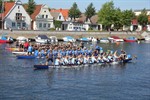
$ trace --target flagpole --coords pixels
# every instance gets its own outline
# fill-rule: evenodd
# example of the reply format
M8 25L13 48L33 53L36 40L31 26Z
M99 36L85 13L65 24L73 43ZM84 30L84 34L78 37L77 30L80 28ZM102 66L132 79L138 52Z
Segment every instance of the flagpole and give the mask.
M3 20L4 16L4 0L2 0L2 10L1 8L2 12L2 21L1 19L2 23L2 35L3 33L3 29L4 25L3 21L4 22Z

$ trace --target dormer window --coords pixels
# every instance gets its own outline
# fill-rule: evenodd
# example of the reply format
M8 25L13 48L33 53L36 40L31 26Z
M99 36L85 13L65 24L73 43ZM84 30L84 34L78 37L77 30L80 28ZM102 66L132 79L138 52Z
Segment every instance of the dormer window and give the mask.
M44 12L46 12L45 10Z
M61 19L61 16L59 16L59 19Z

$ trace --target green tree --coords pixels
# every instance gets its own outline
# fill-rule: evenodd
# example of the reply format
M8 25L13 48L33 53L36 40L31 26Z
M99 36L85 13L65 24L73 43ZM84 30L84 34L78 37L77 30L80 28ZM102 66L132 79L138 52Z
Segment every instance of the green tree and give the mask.
M90 3L86 9L85 8L86 12L85 10L86 20L87 20L91 18L92 16L96 14L95 7L93 7L93 3Z
M138 17L138 22L141 26L142 24L142 27L146 27L144 26L147 25L148 21L148 17L146 9L143 9L141 13Z
M122 12L122 24L126 26L130 26L131 24L131 20L135 19L136 18L135 13L131 10L125 10L123 11Z
M2 0L0 0L0 13L2 13Z
M109 1L111 2L105 2L107 3L103 4L101 10L99 10L98 15L98 19L99 17L98 22L104 26L104 28L108 30L108 28L109 30L111 26L114 22L114 17L113 19L114 14L114 10L115 10L113 1Z
M9 0L9 2L14 2L16 0Z
M34 12L36 3L35 4L34 0L29 0L27 5L28 5L27 11L29 14L30 15Z
M61 28L62 22L63 21L59 21L55 20L54 21L55 28Z
M118 29L122 28L123 25L122 20L123 22L122 17L122 11L118 8L113 10L115 11L114 12L112 18L113 16L113 18L112 25L113 23L115 30L116 28L118 32Z
M72 19L70 20L74 19L74 20L79 17L80 17L81 13L79 9L78 10L78 6L75 1L69 11L69 17Z

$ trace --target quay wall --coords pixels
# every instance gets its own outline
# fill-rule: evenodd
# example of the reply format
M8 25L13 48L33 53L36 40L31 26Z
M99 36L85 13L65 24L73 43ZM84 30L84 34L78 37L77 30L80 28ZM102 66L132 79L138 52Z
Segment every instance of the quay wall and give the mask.
M125 38L129 36L134 36L140 39L142 38L141 36L141 32L110 32L112 33L106 32L78 32L72 31L74 32L70 31L72 32L68 31L30 31L14 30L13 31L7 30L0 30L0 35L1 33L6 34L9 36L10 36L14 38L17 38L19 36L23 36L29 38L34 38L36 36L40 34L44 34L48 36L48 37L52 36L56 36L59 40L60 39L65 36L71 36L77 39L78 38L85 37L89 37L91 36L97 38L108 37L113 35L118 36L121 38Z

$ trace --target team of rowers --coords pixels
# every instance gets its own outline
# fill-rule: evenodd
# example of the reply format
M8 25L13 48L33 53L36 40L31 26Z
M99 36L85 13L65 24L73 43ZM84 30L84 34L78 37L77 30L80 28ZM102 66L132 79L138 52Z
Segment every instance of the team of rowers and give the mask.
M84 64L91 63L89 64L96 63L102 63L106 62L107 63L116 61L123 60L127 58L126 52L122 50L120 55L117 54L117 51L113 52L114 51L110 51L104 52L102 48L103 47L95 46L94 48L90 49L86 48L83 43L80 43L80 45L76 45L70 42L70 43L65 44L61 43L57 44L58 45L53 44L45 45L33 45L29 44L27 47L24 43L24 51L27 51L29 56L30 55L34 52L34 56L44 58L46 58L46 65L72 65L76 64L81 65L79 64Z

